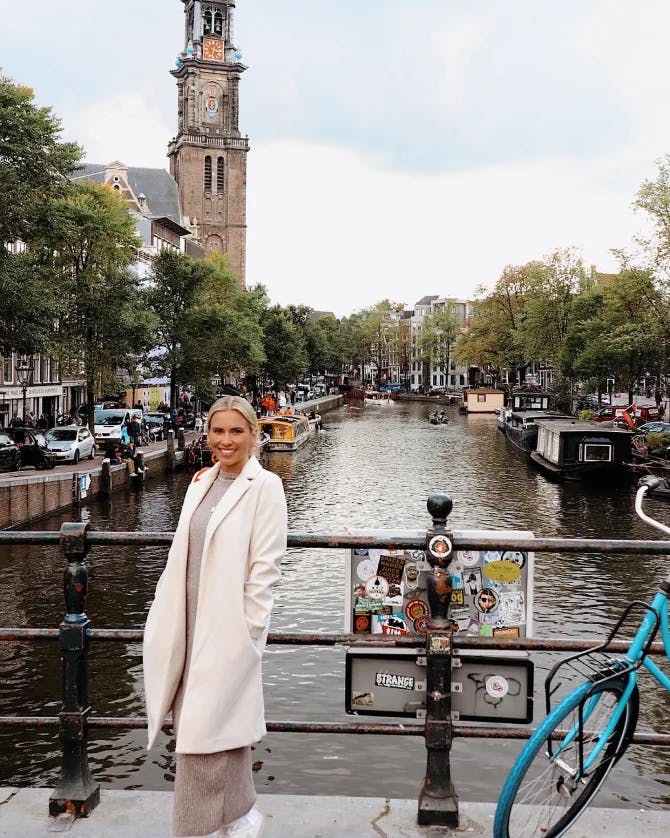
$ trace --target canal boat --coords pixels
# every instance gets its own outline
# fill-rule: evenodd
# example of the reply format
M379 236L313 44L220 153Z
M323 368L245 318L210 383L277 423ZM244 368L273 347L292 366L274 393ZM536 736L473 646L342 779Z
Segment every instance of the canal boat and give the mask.
M506 429L512 413L546 411L554 413L554 400L552 395L541 390L529 389L512 390L506 405L496 410L497 418L497 426L500 431L506 434Z
M292 452L297 450L315 435L317 420L311 421L304 415L299 413L283 414L264 416L259 421L261 433L267 437L266 450L271 451L287 451Z
M364 404L366 405L386 407L394 405L394 402L389 393L374 391L365 391Z
M211 447L209 445L207 433L201 435L189 445L185 448L185 461L189 468L197 470L209 467L213 464ZM267 449L269 441L267 434L259 432L257 447L260 454Z
M632 432L618 428L605 428L593 422L570 419L543 419L536 420L538 435L536 448L530 455L532 462L546 474L557 479L578 480L593 477L603 477L627 474L626 464L630 461Z
M502 429L509 441L522 451L528 454L536 448L538 433L537 420L544 419L552 421L563 419L569 422L573 418L563 413L547 410L524 410L520 411L512 410L507 413Z

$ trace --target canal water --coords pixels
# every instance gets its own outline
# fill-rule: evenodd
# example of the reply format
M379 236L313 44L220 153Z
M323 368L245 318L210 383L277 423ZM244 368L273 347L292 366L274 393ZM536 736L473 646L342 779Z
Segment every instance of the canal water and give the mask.
M635 517L631 487L550 483L498 433L493 416L461 416L451 407L449 425L433 426L427 422L428 405L414 404L339 410L326 416L324 433L295 454L267 454L265 465L284 479L291 532L336 532L357 527L421 529L430 523L425 501L432 491L445 491L453 496L452 528L523 528L543 536L654 538L653 532ZM426 757L422 739L351 735L270 734L254 750L257 789L262 792L416 797L422 780ZM535 576L535 636L603 636L629 599L647 598L666 572L666 560L652 557L575 556L561 557L537 554ZM264 665L267 718L275 720L344 721L344 651L338 648L273 646L267 649ZM274 630L340 632L343 626L344 552L294 548L287 553L273 617ZM141 628L166 556L165 548L96 548L91 555L91 589L88 612L96 628ZM0 553L0 610L3 626L56 627L62 618L62 563L58 551L15 546ZM174 743L164 735L157 750L145 752L145 731L92 731L89 759L94 776L111 789L168 789L174 778ZM59 711L60 669L55 642L0 644L0 714L53 715ZM148 483L143 493L117 493L110 501L96 500L80 514L96 530L174 530L189 476L179 474ZM143 714L140 644L94 643L91 655L91 702L97 715L124 716ZM635 746L618 767L599 798L600 805L649 806L670 803L670 752ZM58 777L59 753L56 730L0 729L0 785L54 785ZM457 740L451 755L457 792L466 800L495 801L503 779L521 745L507 741ZM668 696L645 683L640 727L667 732L670 704ZM39 529L54 530L73 516L69 512L40 521ZM539 659L535 684L541 688L550 655ZM668 519L668 506L651 504L652 514Z

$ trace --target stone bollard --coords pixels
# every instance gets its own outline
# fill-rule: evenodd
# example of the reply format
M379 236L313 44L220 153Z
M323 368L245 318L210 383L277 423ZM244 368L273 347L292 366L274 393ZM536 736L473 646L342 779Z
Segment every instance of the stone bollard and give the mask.
M112 486L111 465L109 457L102 459L101 470L101 478L100 491L103 496L111 496L112 490Z
M452 535L446 531L446 521L453 507L451 496L444 494L434 494L429 497L427 505L434 524L426 533L426 556L434 571L427 575L427 593L430 612L430 621L426 634L427 661L425 742L427 751L427 762L425 780L419 797L418 820L419 825L439 825L458 827L458 798L450 776L450 751L453 737L451 707L452 632L448 620L448 610L452 591L451 576L448 569L453 547Z
M146 477L146 468L144 464L144 456L143 451L137 450L134 456L134 483L136 487L142 486Z
M184 428L179 428L177 432L177 451L185 451L185 433Z
M51 815L67 814L85 818L100 802L100 786L90 775L87 750L88 732L88 717L91 710L88 699L88 631L90 622L85 612L88 583L88 570L86 565L88 524L64 523L60 531L60 544L67 565L64 577L64 589L66 612L60 628L63 697L60 717L60 736L62 744L61 778L49 799L49 811Z
M175 471L175 434L174 430L169 430L167 436L166 465L167 470L173 472Z

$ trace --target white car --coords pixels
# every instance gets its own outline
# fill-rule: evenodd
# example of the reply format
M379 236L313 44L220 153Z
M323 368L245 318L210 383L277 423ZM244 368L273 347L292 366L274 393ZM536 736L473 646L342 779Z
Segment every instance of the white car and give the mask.
M49 430L46 435L47 444L57 462L71 462L75 465L82 458L94 459L96 452L96 448L94 439L88 428L73 425L55 427Z

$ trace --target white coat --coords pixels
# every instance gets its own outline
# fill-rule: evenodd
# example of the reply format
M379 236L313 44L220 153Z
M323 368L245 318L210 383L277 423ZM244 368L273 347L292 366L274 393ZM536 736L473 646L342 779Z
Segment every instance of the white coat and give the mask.
M266 732L262 685L261 659L273 601L273 587L280 578L279 563L285 552L287 533L286 503L281 481L276 475L263 469L252 456L212 513L205 535L189 672L184 694L175 750L180 753L211 753L246 746L261 739ZM191 516L219 473L219 464L197 474L187 490L174 539L147 618L143 653L149 748L154 745L180 684L185 658L186 610L186 572Z

